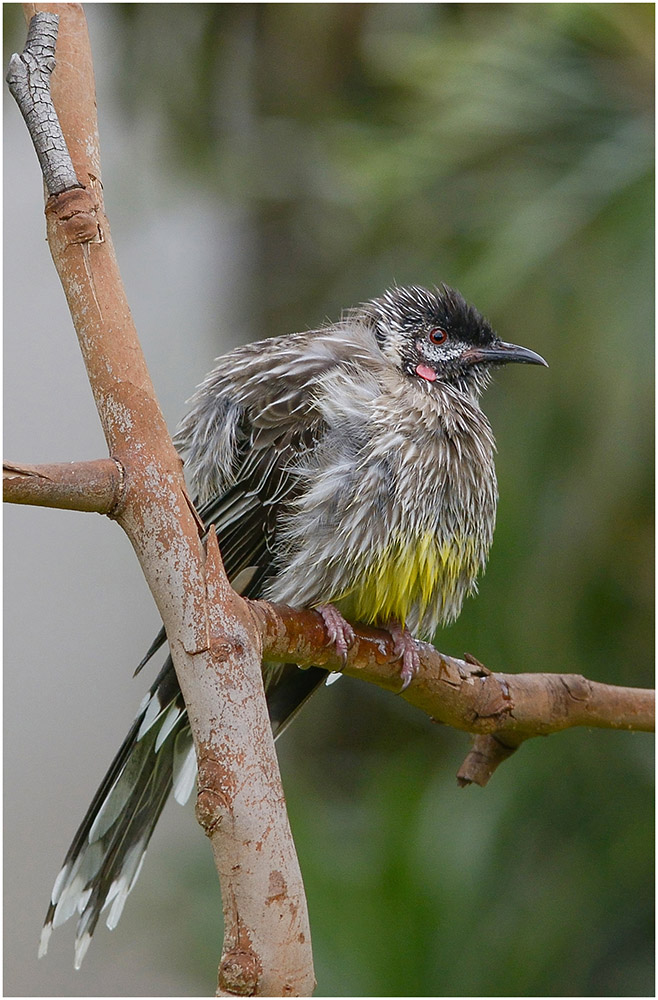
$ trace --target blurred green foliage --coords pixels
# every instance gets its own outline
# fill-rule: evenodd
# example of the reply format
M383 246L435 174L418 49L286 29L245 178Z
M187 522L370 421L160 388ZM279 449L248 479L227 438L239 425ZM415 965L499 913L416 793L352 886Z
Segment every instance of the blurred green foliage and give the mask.
M356 4L136 5L113 8L121 32L119 86L136 122L157 114L173 170L244 211L254 249L239 309L255 336L309 327L396 282L452 283L488 314L504 338L529 345L549 359L551 370L503 372L485 402L499 441L500 512L496 540L479 596L437 641L448 652L470 651L497 670L576 671L600 680L633 685L652 684L653 564L653 7L649 4ZM652 739L643 735L577 731L526 746L484 789L458 790L453 777L468 743L462 734L441 731L393 699L346 680L316 698L279 748L295 836L307 885L314 936L319 995L639 995L652 993Z
M603 681L640 686L653 684L653 4L460 4L109 4L104 12L116 31L117 87L137 129L148 118L181 181L242 209L253 251L236 308L255 337L311 327L393 283L453 284L486 313L504 339L528 345L548 359L551 369L502 371L484 404L497 434L501 499L495 543L479 595L436 641L448 653L472 652L492 669L575 672ZM578 730L527 745L482 789L457 790L454 775L468 746L465 735L439 729L391 697L347 680L318 695L278 748L311 911L319 996L550 995L629 996L653 994L653 744L647 735ZM206 990L218 937L198 917L215 905L213 876L201 844L196 868L188 859L186 919L179 922L180 950L162 959L189 966L192 989ZM209 942L200 970L199 939Z

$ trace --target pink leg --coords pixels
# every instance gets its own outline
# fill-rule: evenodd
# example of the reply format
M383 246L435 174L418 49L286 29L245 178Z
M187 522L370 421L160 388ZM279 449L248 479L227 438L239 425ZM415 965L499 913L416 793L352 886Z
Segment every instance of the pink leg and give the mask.
M345 662L349 649L355 641L355 633L351 626L343 617L334 605L329 604L316 606L315 610L321 615L329 638L327 645L334 645L337 652Z
M392 620L383 627L392 635L395 651L402 661L401 676L403 682L401 690L404 691L418 671L420 664L420 657L416 641L408 630L402 627L398 621Z

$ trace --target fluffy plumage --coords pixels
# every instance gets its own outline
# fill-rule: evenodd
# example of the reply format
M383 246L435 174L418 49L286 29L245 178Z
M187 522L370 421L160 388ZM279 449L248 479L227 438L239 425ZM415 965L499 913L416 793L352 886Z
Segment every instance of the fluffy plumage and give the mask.
M221 358L195 394L176 439L204 523L215 524L225 565L234 586L246 595L309 607L333 603L348 619L407 628L413 635L430 638L438 626L455 619L485 563L494 528L497 494L492 431L477 401L493 365L514 361L544 363L538 354L500 342L486 320L458 294L445 286L440 289L396 288L350 312L334 326L246 345ZM54 887L39 951L45 954L51 930L77 912L75 965L79 966L103 909L112 928L138 876L149 839L170 792L183 803L193 789L196 767L187 717L171 660L167 658L76 834ZM315 667L303 672L289 664L275 671L264 668L269 710L276 735L327 674ZM162 632L138 668L166 641Z

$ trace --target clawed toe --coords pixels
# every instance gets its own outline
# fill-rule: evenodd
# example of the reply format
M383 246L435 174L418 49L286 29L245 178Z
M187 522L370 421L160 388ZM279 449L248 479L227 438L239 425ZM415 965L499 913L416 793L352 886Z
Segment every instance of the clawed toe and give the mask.
M355 640L355 634L353 628L332 604L318 605L315 610L320 614L324 622L328 637L327 645L333 645L338 655L346 662L348 652Z
M400 625L396 620L386 624L386 629L392 636L395 651L402 663L400 674L403 683L401 691L405 690L409 685L420 668L420 655L416 641L408 630Z

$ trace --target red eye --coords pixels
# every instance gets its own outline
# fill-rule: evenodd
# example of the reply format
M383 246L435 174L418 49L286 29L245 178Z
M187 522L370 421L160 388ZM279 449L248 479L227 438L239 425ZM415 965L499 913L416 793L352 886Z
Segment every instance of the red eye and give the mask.
M435 328L429 331L428 340L429 338L430 342L436 345L440 345L446 342L447 338L447 333L444 329L440 328Z

